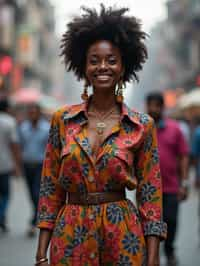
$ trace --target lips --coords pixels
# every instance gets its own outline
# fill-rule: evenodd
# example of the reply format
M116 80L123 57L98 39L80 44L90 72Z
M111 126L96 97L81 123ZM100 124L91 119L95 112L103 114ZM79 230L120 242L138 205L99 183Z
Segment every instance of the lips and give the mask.
M94 75L97 80L100 81L106 81L108 80L113 76L109 74L97 74L95 75Z

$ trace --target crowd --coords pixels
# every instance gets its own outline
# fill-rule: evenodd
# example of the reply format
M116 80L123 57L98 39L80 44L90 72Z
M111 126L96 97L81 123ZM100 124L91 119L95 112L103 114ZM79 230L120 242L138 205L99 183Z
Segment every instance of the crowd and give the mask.
M24 177L27 187L32 207L33 207L32 214L27 230L27 235L31 237L36 235L36 223L37 209L39 193L42 164L49 131L49 121L42 115L40 107L37 103L33 103L26 107L26 117L22 120L17 120L16 117L19 117L14 113L8 98L3 97L0 101L0 145L1 149L0 158L0 229L4 232L8 232L9 228L7 224L7 212L10 195L10 183L12 177Z

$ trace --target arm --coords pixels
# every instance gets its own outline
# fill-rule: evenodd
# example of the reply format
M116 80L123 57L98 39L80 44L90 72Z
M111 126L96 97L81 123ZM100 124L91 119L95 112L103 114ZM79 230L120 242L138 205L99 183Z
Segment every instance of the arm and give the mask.
M189 148L186 140L183 134L180 129L178 129L177 140L177 150L179 157L178 164L179 162L179 184L180 182L179 192L178 194L179 200L183 200L187 198L188 190L188 183L189 181L188 177L189 161Z
M166 238L166 224L162 222L162 188L160 170L159 163L157 143L156 130L153 120L149 118L148 124L144 125L144 133L143 140L137 152L136 157L135 166L136 176L138 181L138 185L136 195L137 203L141 219L142 225L143 230L146 241L147 247L147 266L159 265L159 244L160 240Z
M16 176L20 176L22 174L21 169L21 155L20 148L19 144L15 142L11 142L10 147L12 154L15 164L15 174Z
M193 136L192 137L191 153L192 161L192 165L194 166L195 170L195 184L196 188L200 188L200 165L199 161L200 153L200 135L199 128L197 128L194 132Z
M38 242L37 253L36 257L37 259L46 257L49 244L57 216L59 212L65 201L65 197L66 193L58 183L58 178L60 166L60 155L61 145L60 140L59 119L56 113L52 119L48 142L47 145L45 158L43 163L42 178L41 176L40 194L38 208L38 221L37 225L40 229L40 233Z
M188 170L189 160L188 156L181 156L179 160L179 165L180 169L179 180L180 185L178 195L178 199L181 200L185 200L187 198L188 194L189 185L188 182L189 182L188 177Z
M15 120L14 119L10 125L10 132L9 130L8 134L10 138L10 148L12 155L15 166L15 170L14 168L15 173L13 173L17 176L20 176L22 174L21 169L21 162L22 164L21 157L21 151L19 142L19 138L17 130L17 125Z
M52 231L48 229L40 229L38 244L38 246L36 256L36 261L38 261L42 258L46 258L46 256L51 237L52 233Z
M158 266L159 264L159 253L160 239L158 237L152 236L148 236L147 238L146 236L147 250L147 254L148 258L147 262L148 264L146 265L151 266Z
M180 157L180 162L179 160L180 170L180 183L182 183L186 180L188 179L188 174L189 160L189 156L187 155L183 155L181 156Z

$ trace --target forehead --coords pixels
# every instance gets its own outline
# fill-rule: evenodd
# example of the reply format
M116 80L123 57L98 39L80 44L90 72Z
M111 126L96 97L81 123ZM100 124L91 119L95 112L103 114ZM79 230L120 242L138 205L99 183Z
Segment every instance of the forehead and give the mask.
M33 112L39 112L39 107L32 105L34 106L29 106L28 111L32 113Z
M112 55L121 56L119 48L114 45L109 41L103 40L99 40L101 41L97 41L90 46L88 50L88 55L94 55L92 54L103 55Z

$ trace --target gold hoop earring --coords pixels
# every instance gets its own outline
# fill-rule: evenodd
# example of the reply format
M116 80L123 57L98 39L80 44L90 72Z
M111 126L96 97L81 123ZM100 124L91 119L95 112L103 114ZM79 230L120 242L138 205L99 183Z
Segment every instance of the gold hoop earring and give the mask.
M89 97L88 94L88 84L89 83L85 82L83 93L82 92L81 97L83 101L87 101Z
M117 90L116 95L116 99L118 103L122 103L124 99L123 92L123 79L119 79L121 80L119 81Z

